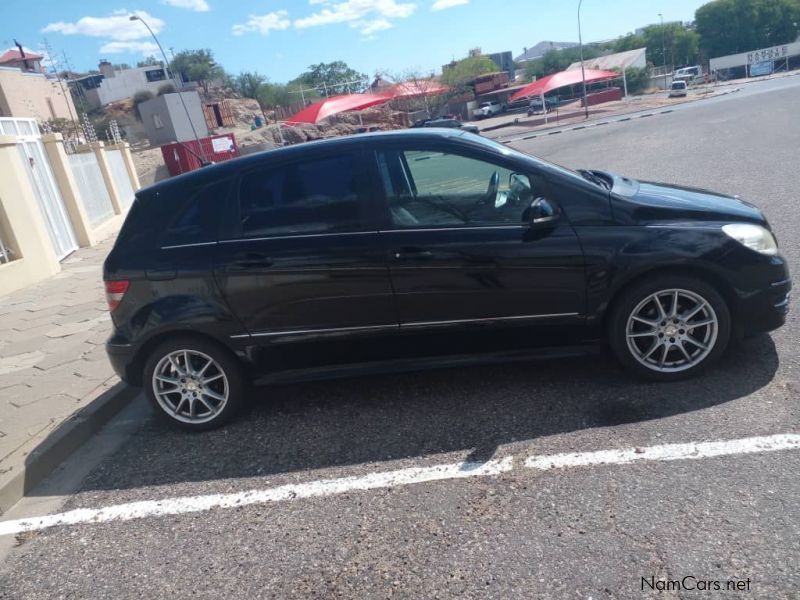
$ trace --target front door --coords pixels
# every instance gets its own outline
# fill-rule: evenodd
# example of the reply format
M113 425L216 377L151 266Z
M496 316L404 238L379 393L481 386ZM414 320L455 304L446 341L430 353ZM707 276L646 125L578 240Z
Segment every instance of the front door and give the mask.
M542 226L529 225L529 209L532 199L553 197L544 178L533 172L520 173L483 154L419 147L412 149L387 148L376 152L377 169L385 191L388 223L381 228L381 236L387 255L401 329L432 333L469 328L473 331L528 329L520 346L570 342L572 329L577 337L582 331L585 302L584 260L578 238L564 215Z
M282 164L266 163L243 174L239 182L238 204L231 234L223 238L218 245L217 279L227 301L245 327L242 337L250 336L255 344L269 351L262 355L266 368L311 368L334 362L360 362L369 355L369 342L378 336L395 332L398 327L389 277L378 235L365 200L361 152L341 152L334 155L309 156Z

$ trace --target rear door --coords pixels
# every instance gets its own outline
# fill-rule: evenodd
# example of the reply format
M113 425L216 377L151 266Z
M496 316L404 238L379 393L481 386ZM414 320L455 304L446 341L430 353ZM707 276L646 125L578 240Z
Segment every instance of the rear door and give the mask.
M368 354L368 344L352 344L353 339L365 342L398 329L390 282L366 188L362 152L351 145L342 151L305 154L287 162L268 162L241 173L230 232L220 240L216 276L228 303L246 328L239 337L250 337L255 345L271 351L261 355L267 368L316 368L330 363L359 362Z

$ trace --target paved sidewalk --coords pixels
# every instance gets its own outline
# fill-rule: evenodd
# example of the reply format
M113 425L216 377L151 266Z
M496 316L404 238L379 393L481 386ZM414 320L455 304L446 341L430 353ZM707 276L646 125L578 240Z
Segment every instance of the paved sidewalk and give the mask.
M0 298L0 479L25 465L27 455L72 415L90 403L119 382L111 369L104 350L104 344L110 332L110 319L105 301L102 280L102 262L114 243L110 239L93 248L80 249L62 263L62 272L38 284Z

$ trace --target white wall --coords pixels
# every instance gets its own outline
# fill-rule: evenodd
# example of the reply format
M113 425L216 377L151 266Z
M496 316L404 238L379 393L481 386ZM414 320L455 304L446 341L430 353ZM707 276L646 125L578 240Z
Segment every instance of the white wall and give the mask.
M164 70L158 66L152 66L125 70L115 72L115 77L105 77L97 91L102 105L132 97L135 93L145 90L157 94L159 88L164 85L174 83L171 79L166 79L148 83L145 72L155 70Z

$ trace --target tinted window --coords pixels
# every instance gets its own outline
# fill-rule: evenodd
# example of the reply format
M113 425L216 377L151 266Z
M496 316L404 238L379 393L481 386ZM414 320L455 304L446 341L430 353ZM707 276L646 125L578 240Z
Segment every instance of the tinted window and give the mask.
M427 226L462 226L512 224L522 224L525 219L525 212L533 198L542 194L541 190L532 189L532 179L525 174L517 174L495 164L455 154L427 151L389 151L378 153L378 166L386 192L392 223L404 227Z
M161 242L161 246L167 246L216 241L218 237L220 214L220 207L224 204L231 183L227 180L202 187L187 203L186 201L168 228Z
M356 183L356 158L351 153L338 156L295 163L275 168L253 171L243 176L240 191L240 207L241 233L244 237L352 231L361 229L362 221Z

